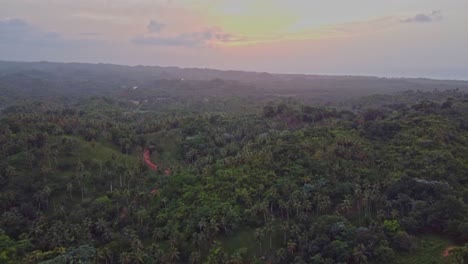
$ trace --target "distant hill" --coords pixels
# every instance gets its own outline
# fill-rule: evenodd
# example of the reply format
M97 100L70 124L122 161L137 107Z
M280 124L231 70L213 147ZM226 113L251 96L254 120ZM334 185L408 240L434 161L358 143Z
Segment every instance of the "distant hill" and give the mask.
M324 102L341 100L359 96L364 96L379 93L387 94L409 90L419 90L424 91L457 89L468 91L468 81L454 81L423 79L365 77L361 76L340 76L289 74L273 74L261 72L227 71L207 69L148 66L127 66L107 64L36 62L12 62L0 61L0 96L8 98L64 96L86 96L95 95L128 96L128 90L133 88L146 96L190 97L197 96L221 96L225 95L247 97L295 97L312 99Z

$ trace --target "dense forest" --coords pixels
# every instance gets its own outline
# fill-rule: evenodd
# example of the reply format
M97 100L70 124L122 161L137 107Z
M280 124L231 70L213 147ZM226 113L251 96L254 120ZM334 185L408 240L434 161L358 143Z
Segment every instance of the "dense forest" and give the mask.
M395 79L271 74L154 67L103 65L1 62L0 71L0 263L287 263L468 263L468 82L415 79ZM143 157L146 149L157 168L149 166Z

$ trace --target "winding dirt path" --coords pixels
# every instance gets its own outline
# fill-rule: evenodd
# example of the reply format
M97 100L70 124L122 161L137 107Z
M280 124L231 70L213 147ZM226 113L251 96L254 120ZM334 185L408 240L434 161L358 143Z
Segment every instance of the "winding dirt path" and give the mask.
M143 157L145 162L151 170L156 171L157 171L158 167L157 165L152 162L150 158L151 154L151 151L147 148L145 148L144 151Z
M446 248L445 248L442 255L445 257L448 257L451 253L450 251L455 248L454 246L450 246Z
M151 170L156 171L158 170L158 165L153 163L151 160L151 150L147 148L144 149L143 158L145 162ZM166 168L165 170L164 168L164 173L166 176L170 176L172 174L172 170L170 168Z

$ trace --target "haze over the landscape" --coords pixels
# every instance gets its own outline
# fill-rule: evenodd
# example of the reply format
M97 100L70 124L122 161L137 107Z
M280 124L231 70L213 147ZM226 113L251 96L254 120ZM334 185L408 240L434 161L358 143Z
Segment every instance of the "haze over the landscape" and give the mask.
M303 73L422 77L450 79L468 79L468 43L467 18L468 0L454 0L338 1L295 0L291 1L263 0L216 1L210 0L188 1L172 0L115 0L111 1L97 0L13 0L0 0L0 59L18 61L98 62L135 65L139 64L150 65L194 67L293 73Z
M468 264L468 48L468 0L163 0L0 0L0 264L293 264L419 264L423 263Z

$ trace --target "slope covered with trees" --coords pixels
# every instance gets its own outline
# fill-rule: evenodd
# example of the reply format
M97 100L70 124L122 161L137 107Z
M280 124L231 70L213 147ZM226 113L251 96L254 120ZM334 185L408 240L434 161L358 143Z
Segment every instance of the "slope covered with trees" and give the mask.
M440 245L435 252L443 263L464 263L467 259L468 221L468 95L460 90L426 92L417 91L365 97L323 105L295 98L256 98L221 94L215 97L172 95L172 100L133 98L138 104L120 96L74 96L9 99L0 115L0 262L5 263L410 263L435 242L425 242L431 238ZM143 153L146 148L151 148L157 169L153 170L144 163ZM450 254L442 256L446 245L453 248ZM225 84L218 81L212 89ZM172 168L169 177L164 168Z

